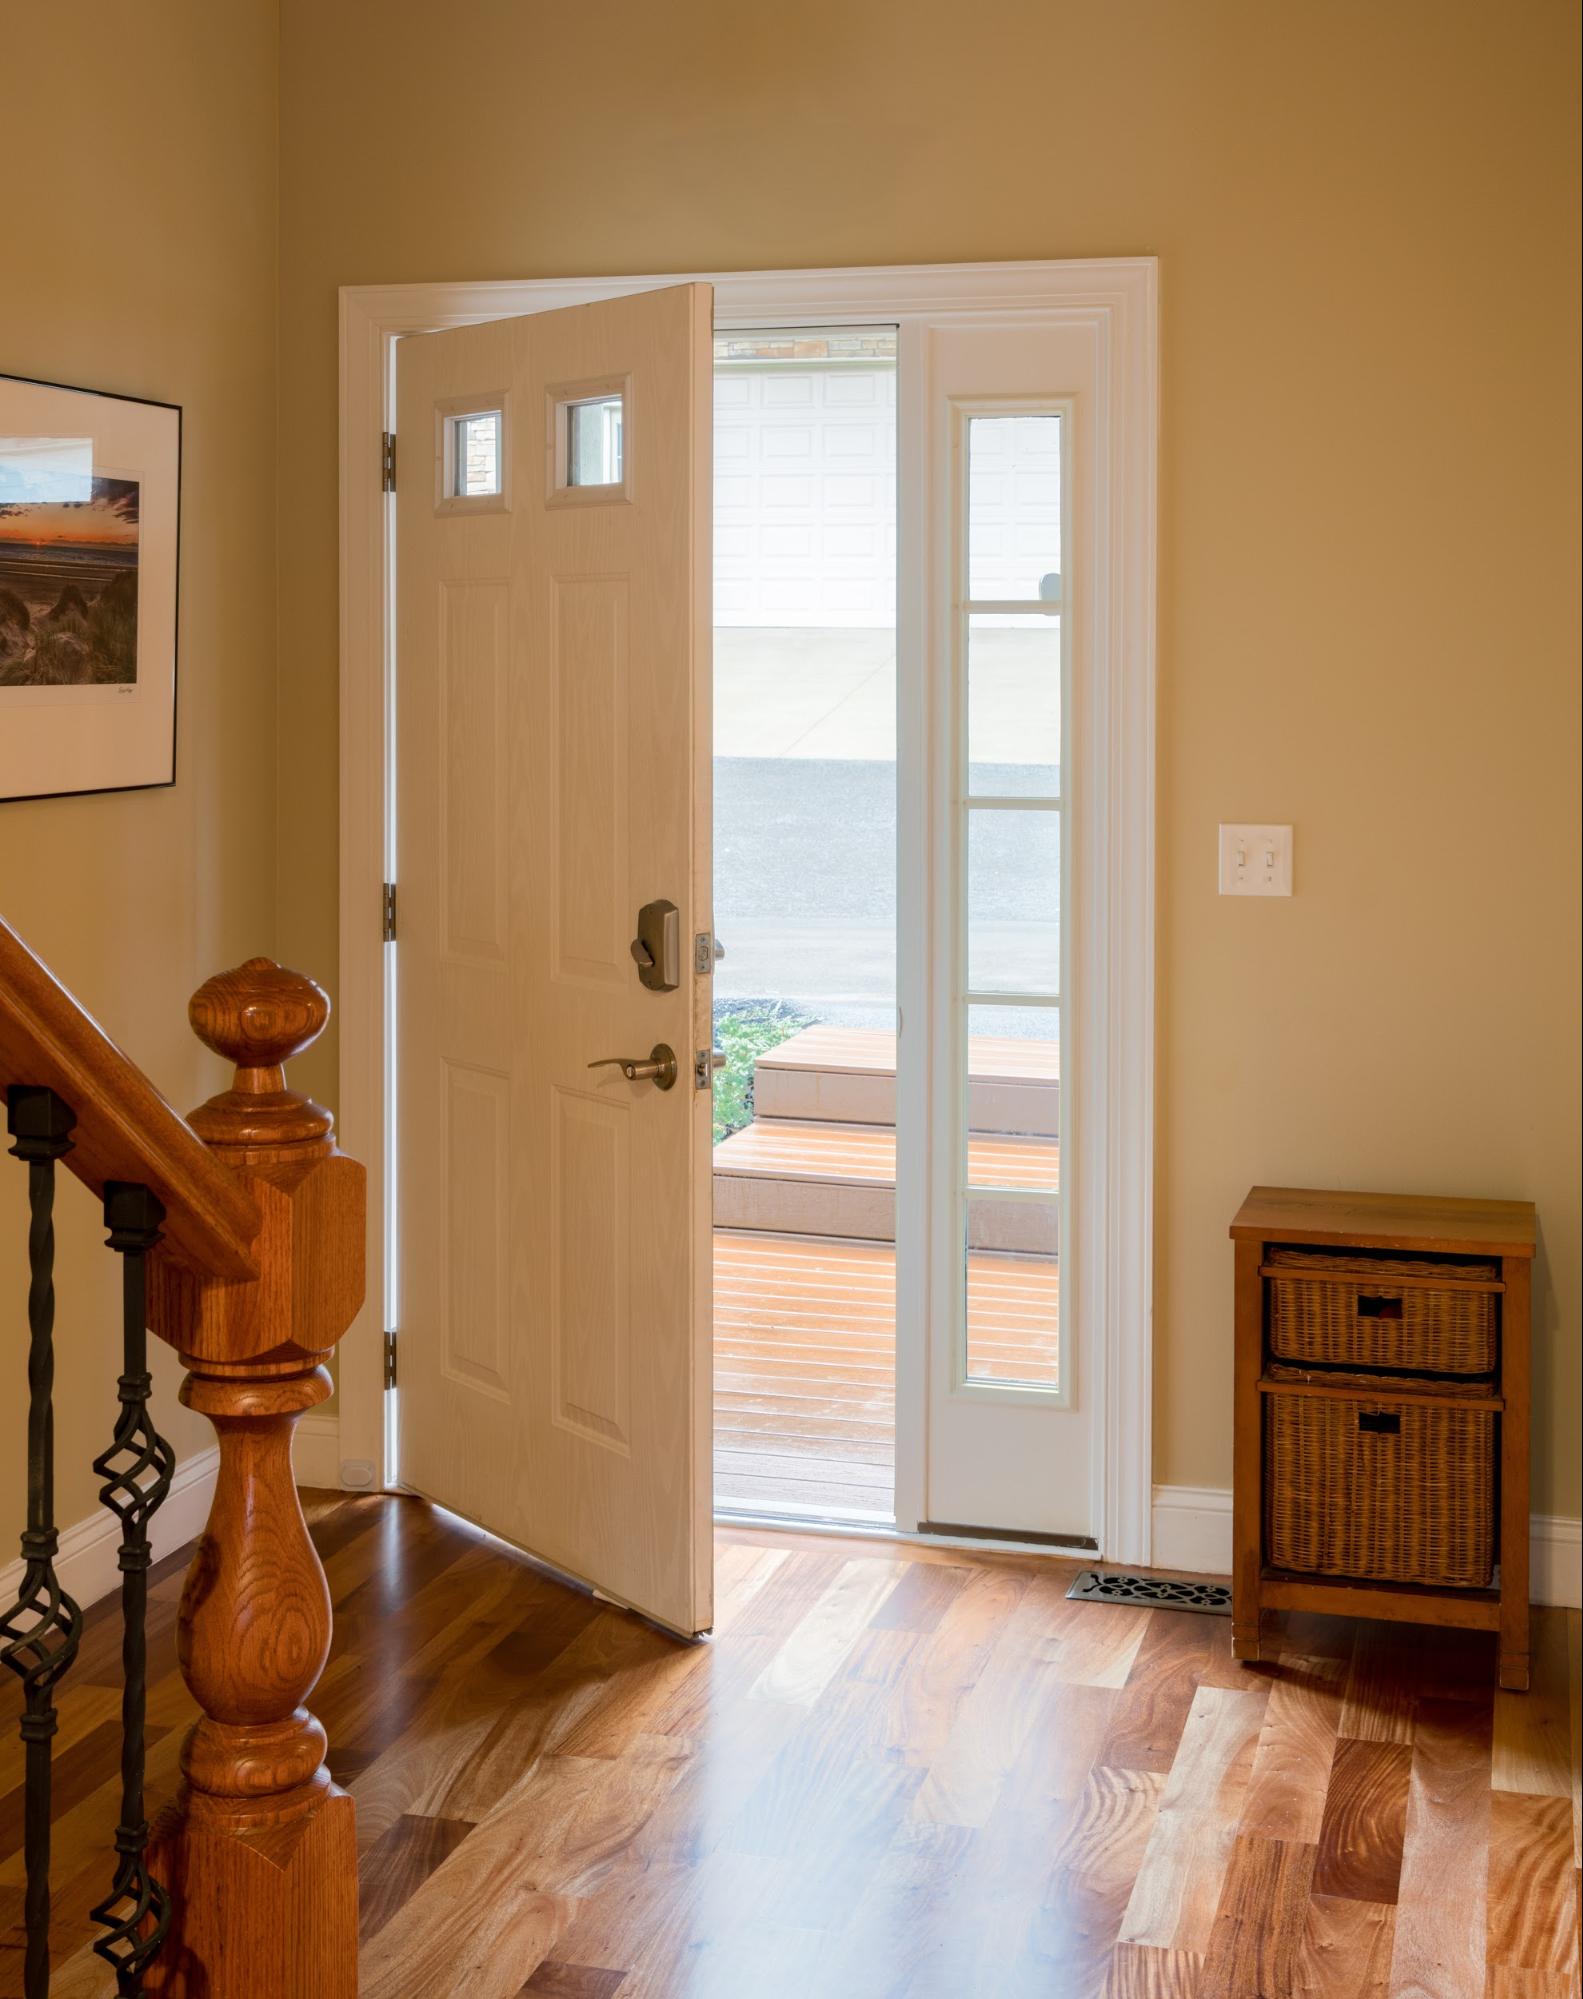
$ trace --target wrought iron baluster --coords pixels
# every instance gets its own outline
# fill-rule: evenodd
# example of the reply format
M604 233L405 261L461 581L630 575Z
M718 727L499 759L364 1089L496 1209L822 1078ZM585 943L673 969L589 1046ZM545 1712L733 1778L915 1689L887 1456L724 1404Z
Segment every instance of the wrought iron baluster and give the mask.
M121 1520L123 1722L121 1815L115 1842L117 1861L111 1892L91 1913L109 1932L94 1942L93 1950L116 1969L118 1995L139 1995L143 1972L161 1947L171 1922L168 1891L149 1873L145 1857L149 1829L144 1813L144 1740L146 1697L146 1611L150 1518L168 1493L175 1462L172 1448L155 1430L148 1407L152 1384L147 1362L146 1256L160 1238L165 1209L146 1187L112 1181L105 1186L104 1211L109 1246L121 1255L123 1288L123 1369L119 1384L120 1413L111 1445L93 1464L103 1482L100 1498Z
M54 1564L59 1538L54 1516L53 1442L54 1200L56 1161L72 1148L73 1111L46 1087L13 1085L8 1092L8 1123L13 1155L27 1162L29 1173L29 1388L27 1526L20 1540L24 1572L16 1604L0 1622L0 1660L21 1677L25 1696L19 1734L25 1745L24 1851L26 1868L24 1991L27 1999L47 1999L49 1983L51 1744L58 1723L52 1689L77 1655L83 1621L78 1605L61 1590Z

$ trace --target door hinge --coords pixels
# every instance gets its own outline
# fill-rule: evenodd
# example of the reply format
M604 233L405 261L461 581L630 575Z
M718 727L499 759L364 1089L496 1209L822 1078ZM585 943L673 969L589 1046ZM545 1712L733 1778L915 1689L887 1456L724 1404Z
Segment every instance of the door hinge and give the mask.
M396 434L383 431L381 441L381 467L382 489L385 493L393 493L396 489Z
M392 1330L385 1330L383 1337L384 1385L387 1390L397 1387L397 1352L396 1333Z
M395 884L391 882L384 882L382 892L382 940L388 944L396 940L396 899L397 893Z

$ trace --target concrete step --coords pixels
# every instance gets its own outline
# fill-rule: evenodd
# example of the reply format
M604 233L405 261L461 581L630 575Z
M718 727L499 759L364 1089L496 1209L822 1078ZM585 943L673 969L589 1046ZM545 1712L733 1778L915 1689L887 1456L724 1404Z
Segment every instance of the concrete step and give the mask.
M761 1118L714 1148L714 1219L717 1228L876 1241L895 1240L895 1130L853 1123L824 1123ZM976 1132L969 1137L969 1184L987 1190L969 1197L968 1246L975 1249L1051 1254L1058 1248L1058 1149L1053 1139Z
M789 1119L893 1127L896 1119L896 1034L819 1025L805 1029L756 1059L754 1097L756 1115L762 1119ZM1047 1041L973 1036L969 1043L969 1124L974 1131L1056 1138L1059 1126L1058 1044L1053 1033Z

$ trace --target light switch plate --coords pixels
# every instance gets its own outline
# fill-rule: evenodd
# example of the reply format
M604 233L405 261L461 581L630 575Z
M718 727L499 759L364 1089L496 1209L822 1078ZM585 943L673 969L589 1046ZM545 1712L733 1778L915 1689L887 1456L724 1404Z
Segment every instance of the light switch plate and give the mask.
M1293 828L1289 825L1249 824L1222 824L1219 828L1219 893L1226 896L1291 896L1292 892L1292 866Z

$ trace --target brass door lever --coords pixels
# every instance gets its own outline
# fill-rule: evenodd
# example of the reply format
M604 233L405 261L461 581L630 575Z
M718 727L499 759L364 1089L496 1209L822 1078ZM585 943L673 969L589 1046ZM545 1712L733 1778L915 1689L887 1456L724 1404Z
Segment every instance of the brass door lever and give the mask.
M591 1069L606 1066L617 1066L629 1081L652 1080L660 1090L669 1090L675 1085L677 1078L677 1062L674 1052L667 1044L658 1043L653 1046L647 1059L619 1057L615 1058L602 1058L587 1065Z

